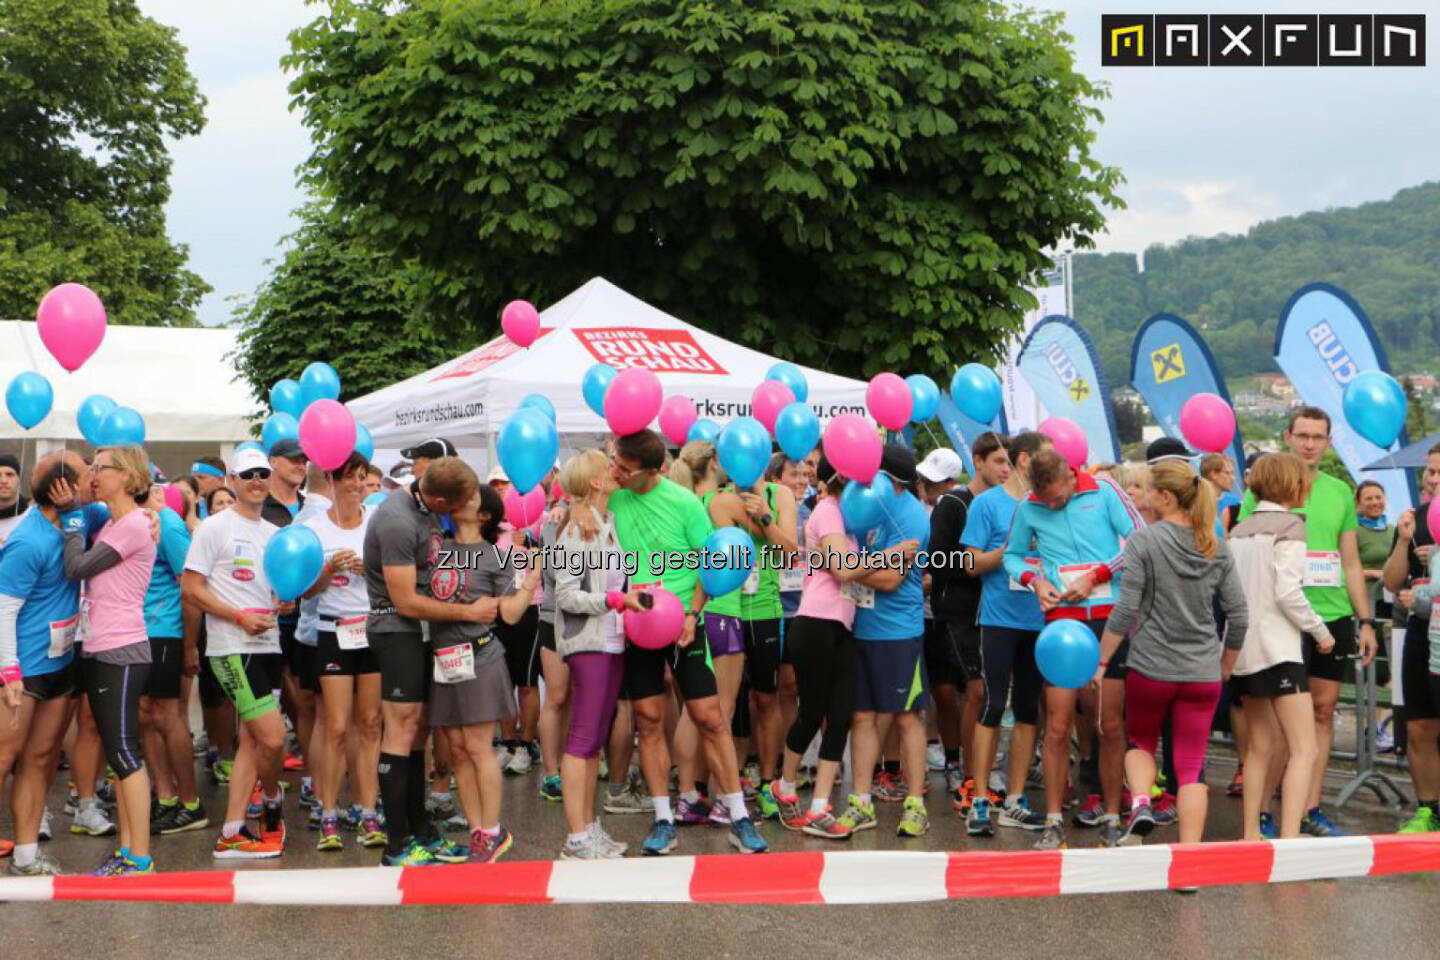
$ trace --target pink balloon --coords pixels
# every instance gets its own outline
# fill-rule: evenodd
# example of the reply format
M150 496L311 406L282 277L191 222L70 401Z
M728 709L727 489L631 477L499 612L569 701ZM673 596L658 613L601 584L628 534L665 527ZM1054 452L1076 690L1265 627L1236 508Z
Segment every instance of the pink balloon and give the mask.
M661 408L663 392L659 379L654 373L644 368L633 367L620 371L606 390L603 406L607 422L613 432L620 436L631 434L647 428Z
M847 413L837 416L827 425L823 437L822 445L825 456L841 475L848 479L866 483L870 482L878 471L883 450L883 446L875 425L856 414Z
M1201 393L1191 396L1182 407L1179 422L1182 435L1197 450L1208 453L1217 453L1226 449L1233 440L1236 427L1236 419L1233 409L1219 396L1212 393Z
M872 377L866 392L867 409L879 424L890 430L899 431L908 424L913 408L913 396L906 381L895 373L885 372Z
M752 394L752 415L774 436L777 417L783 408L796 400L792 390L782 382L771 380L764 380L756 387Z
M570 497L558 480L552 482L550 493L550 501L553 503L566 502L570 502Z
M654 600L651 610L640 612L626 610L624 617L625 633L636 646L646 649L661 649L675 642L683 629L685 614L682 602L671 592L655 584L646 590Z
M1056 452L1060 454L1072 468L1079 469L1088 461L1088 440L1079 426L1070 419L1062 417L1051 417L1039 424L1038 431L1052 440Z
M78 369L100 346L106 331L106 313L100 298L86 286L76 283L64 283L53 288L42 299L37 312L37 326L42 342L64 369L72 372Z
M186 516L186 507L184 495L176 484L166 484L163 489L166 506L182 517Z
M672 395L664 400L660 408L659 425L662 433L676 446L683 446L686 441L689 429L698 417L698 411L693 401L688 397L681 395Z
M502 330L508 338L522 348L529 347L538 336L540 325L539 313L531 303L521 300L516 300L507 304L502 311Z
M354 417L345 405L334 399L322 398L311 403L302 414L299 425L299 442L308 459L324 470L333 470L344 464L355 447L357 432Z
M536 525L543 519L547 503L543 487L537 485L525 494L518 493L513 485L508 488L504 497L505 520L517 529L525 529Z

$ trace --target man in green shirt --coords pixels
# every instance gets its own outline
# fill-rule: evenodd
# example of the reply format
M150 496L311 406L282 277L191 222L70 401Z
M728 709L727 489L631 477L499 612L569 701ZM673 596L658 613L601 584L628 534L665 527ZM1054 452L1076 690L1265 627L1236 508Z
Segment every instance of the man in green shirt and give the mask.
M658 584L678 597L687 610L677 643L655 651L626 643L624 686L631 700L639 732L642 771L654 805L655 822L641 849L645 855L665 855L676 848L677 840L668 787L670 760L664 727L666 689L663 670L668 662L690 717L698 729L706 760L731 816L731 843L743 853L763 852L769 848L748 817L730 727L721 709L716 681L704 632L697 629L707 598L699 578L699 555L713 529L705 507L693 492L659 475L666 455L663 440L649 429L616 438L611 464L616 489L607 503L614 518L616 535L623 550L636 556L634 585Z
M1377 650L1374 622L1358 546L1358 520L1349 485L1317 469L1331 442L1331 418L1324 410L1308 405L1293 410L1284 438L1287 448L1308 466L1312 485L1304 506L1296 511L1306 518L1307 546L1304 591L1313 609L1323 618L1336 643L1329 653L1318 653L1313 637L1305 635L1303 650L1317 729L1317 756L1302 831L1313 836L1342 835L1320 808L1321 793L1333 738L1333 719L1347 660L1357 653L1356 616L1359 620L1358 649L1367 667ZM1257 507L1253 493L1247 490L1239 516L1242 521Z

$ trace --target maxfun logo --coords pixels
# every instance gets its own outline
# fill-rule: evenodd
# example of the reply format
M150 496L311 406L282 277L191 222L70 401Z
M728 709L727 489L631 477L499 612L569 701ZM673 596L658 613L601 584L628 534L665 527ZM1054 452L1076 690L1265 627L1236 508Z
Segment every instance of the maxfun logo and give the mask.
M1358 373L1358 368L1343 346L1339 338L1327 322L1321 321L1307 331L1307 336L1338 383L1343 386L1349 383Z
M1058 344L1052 343L1043 347L1043 356L1047 359L1060 382L1068 391L1075 402L1080 403L1090 394L1091 388L1087 381L1079 372L1075 364Z

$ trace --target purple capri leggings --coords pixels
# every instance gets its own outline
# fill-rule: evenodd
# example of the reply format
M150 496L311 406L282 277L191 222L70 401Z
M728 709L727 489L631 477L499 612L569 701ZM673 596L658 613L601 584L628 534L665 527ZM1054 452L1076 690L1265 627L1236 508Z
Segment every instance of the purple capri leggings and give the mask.
M1203 766L1211 724L1222 690L1222 682L1169 682L1153 680L1141 674L1132 666L1128 670L1125 682L1126 723L1131 747L1155 755L1166 713L1171 713L1173 760L1179 786L1197 783Z
M608 739L610 725L617 701L623 673L623 654L587 652L572 655L565 660L571 672L571 715L569 731L564 752L569 755L587 759L596 757Z

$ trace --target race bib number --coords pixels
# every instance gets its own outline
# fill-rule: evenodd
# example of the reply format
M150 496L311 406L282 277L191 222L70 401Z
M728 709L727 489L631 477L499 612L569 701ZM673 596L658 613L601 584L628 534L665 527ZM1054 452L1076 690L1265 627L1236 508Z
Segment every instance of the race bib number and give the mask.
M369 646L366 631L367 616L362 615L336 621L336 632L338 648L342 650L356 650L365 649Z
M842 584L842 595L854 603L857 608L864 609L873 609L875 605L875 592L873 588L857 582L852 581Z
M433 678L435 682L445 684L455 684L475 679L473 647L468 643L437 649L434 654L434 665Z
M1069 589L1076 581L1098 569L1102 565L1091 563L1082 563L1060 566L1058 570L1062 592ZM1113 598L1112 584L1108 581L1104 583L1095 583L1088 597L1089 601L1107 601Z
M1024 559L1028 568L1038 577L1042 575L1043 571L1040 559L1032 557ZM1009 578L1008 582L1010 591L1025 592L1029 592L1029 588L1023 585L1018 581L1013 578Z
M758 593L760 585L760 578L758 560L756 565L752 570L742 586L741 591L743 595L752 596Z
M73 648L79 629L80 615L78 614L64 620L51 622L49 626L50 643L48 653L49 658L55 659L65 655Z
M803 569L782 569L779 573L779 588L781 592L797 592L802 591L806 573Z
M1339 552L1308 552L1306 556L1305 569L1302 584L1306 587L1339 587L1343 586L1341 561Z

